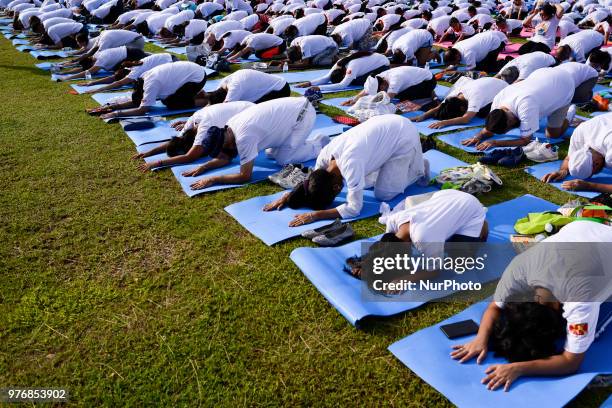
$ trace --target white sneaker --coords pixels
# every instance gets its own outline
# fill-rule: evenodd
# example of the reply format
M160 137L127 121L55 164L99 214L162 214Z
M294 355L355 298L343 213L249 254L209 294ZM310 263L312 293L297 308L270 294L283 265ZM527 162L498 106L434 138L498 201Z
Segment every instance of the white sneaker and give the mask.
M278 179L277 184L281 187L285 189L292 189L299 185L299 184L304 182L308 177L312 169L308 169L305 173L301 168L295 167L293 171L283 178Z
M523 150L525 154L529 153L529 152L534 150L536 148L541 144L537 138L535 140L531 142L527 145L523 147Z
M541 163L550 161L554 161L558 160L558 154L557 150L553 148L552 144L539 144L541 145L531 151L526 153L527 158L535 162Z
M575 105L571 105L568 110L567 115L566 113L566 118L570 124L572 123L576 115L576 107Z

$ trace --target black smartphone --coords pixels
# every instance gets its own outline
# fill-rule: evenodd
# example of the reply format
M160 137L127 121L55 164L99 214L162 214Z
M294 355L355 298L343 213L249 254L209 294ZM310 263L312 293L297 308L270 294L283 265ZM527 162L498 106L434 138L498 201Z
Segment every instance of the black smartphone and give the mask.
M479 328L478 324L474 321L470 319L441 326L439 327L442 331L449 339L453 339L477 333Z

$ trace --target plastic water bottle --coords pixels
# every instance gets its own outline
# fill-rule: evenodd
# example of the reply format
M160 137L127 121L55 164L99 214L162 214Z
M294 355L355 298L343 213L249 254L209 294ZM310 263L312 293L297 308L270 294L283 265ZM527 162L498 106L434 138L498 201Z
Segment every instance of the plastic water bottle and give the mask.
M430 69L430 63L428 60L425 65L425 69L428 70Z
M91 81L92 80L92 76L90 71L88 70L86 71L85 72L85 78L87 81Z
M282 70L285 74L286 71L287 73L289 69L288 65L288 63L286 60L283 65Z

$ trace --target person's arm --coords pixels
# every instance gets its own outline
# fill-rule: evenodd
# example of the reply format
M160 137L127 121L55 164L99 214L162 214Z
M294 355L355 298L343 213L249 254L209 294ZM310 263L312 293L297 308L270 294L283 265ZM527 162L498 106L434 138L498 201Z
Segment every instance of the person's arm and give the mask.
M561 187L565 190L576 191L588 191L604 193L608 194L612 194L612 184L607 184L590 182L583 180L579 179L576 179L563 182Z
M362 90L356 95L352 98L349 99L345 101L340 104L342 106L351 106L355 104L359 99L366 95L366 91L364 90Z
M439 105L435 107L420 115L410 118L411 121L416 122L420 122L435 116L439 111L441 107L441 105Z
M511 147L524 146L528 145L531 141L531 136L523 136L517 139L505 140L491 140L482 142L477 144L475 148L479 151L483 151L495 147Z
M340 90L344 89L349 86L352 81L354 77L348 74L345 74L344 78L340 82L333 84L326 84L317 86L317 88L321 90L322 91L329 91Z
M450 354L451 358L463 363L468 361L475 357L478 364L482 363L486 357L488 350L488 342L494 326L497 320L500 318L501 310L495 302L491 302L483 314L476 337L470 342L460 345L453 346L453 350Z
M175 165L177 164L190 163L196 160L202 156L204 152L204 148L199 145L195 146L192 146L190 150L184 155L180 155L157 161L149 163L143 163L139 166L139 170L145 172L154 168L159 167Z
M508 391L512 383L521 376L553 376L568 375L576 372L580 366L584 358L584 353L577 354L565 351L561 354L542 359L506 364L498 364L488 367L485 372L487 375L481 382L486 385L489 390L494 390L502 386L504 387L504 391Z
M290 227L300 226L321 220L330 219L335 219L340 217L340 214L336 208L332 209L322 210L303 213L295 216L289 224Z
M565 158L561 164L559 170L547 174L542 177L541 181L548 183L556 181L560 181L566 178L569 174L569 155L565 157Z
M240 166L240 172L238 173L223 175L207 177L194 183L190 187L194 190L203 189L207 187L211 186L215 184L240 184L245 183L251 180L253 171L254 164L254 160L251 161ZM229 159L225 161L229 164Z
M561 19L564 13L564 9L563 8L560 4L556 4L555 6L556 10L556 17L559 19Z
M534 5L533 9L531 11L528 16L527 16L523 22L523 27L531 27L531 25L532 21L535 16L537 11L537 7Z
M317 86L328 83L330 81L331 75L331 71L336 67L334 66L323 76L312 80L307 82L301 83L296 86L301 87Z
M114 108L114 112L109 113L101 116L102 119L112 119L124 117L135 116L139 116L143 115L149 111L150 107L141 105L138 107L129 109L121 110L120 105L118 105ZM126 102L127 106L125 107L130 107L134 105L130 102Z
M232 56L228 56L227 58L228 60L232 60L241 58L245 55L249 54L249 55L254 52L254 49L250 47L247 47L236 53Z
M85 92L86 94L93 93L103 92L109 90L122 87L122 86L127 85L134 82L130 79L126 77L120 80L112 82L105 86L95 89L89 90ZM107 83L107 81L114 79L112 76L93 81L85 85L89 86Z
M467 139L465 139L461 141L462 145L467 146L475 145L479 144L482 140L487 139L493 136L494 134L486 129L486 128L481 129L476 135L471 138Z
M118 81L114 81L114 76L112 75L110 76L109 76L93 80L82 85L86 86L90 86L104 84L111 84L115 82L120 82Z
M75 79L84 78L86 77L87 72L88 72L93 75L93 74L97 73L100 69L100 67L96 66L92 66L89 70L85 70L68 76L64 78L62 78L63 81L67 81Z
M477 112L473 112L467 111L464 115L459 117L440 121L430 124L429 128L435 129L439 129L448 126L467 124L476 116Z
M133 161L134 160L141 159L148 157L166 152L167 147L169 143L169 141L158 146L143 153L137 153L132 156Z
M230 160L218 158L213 158L195 169L183 172L182 175L185 177L195 177L204 173L208 171L228 165L230 162Z

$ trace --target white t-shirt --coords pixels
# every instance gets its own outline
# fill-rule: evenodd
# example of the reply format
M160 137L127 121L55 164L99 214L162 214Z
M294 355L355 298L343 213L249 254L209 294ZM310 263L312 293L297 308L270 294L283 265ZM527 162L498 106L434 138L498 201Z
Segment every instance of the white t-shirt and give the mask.
M246 37L242 40L241 44L256 51L265 50L274 47L278 46L283 43L283 39L280 37L273 34L265 33L259 33L255 34L251 34Z
M240 113L254 105L252 102L244 101L235 101L233 102L221 103L205 107L194 114L186 123L183 130L184 131L197 126L197 131L193 145L202 145L202 141L206 136L208 129L213 126L221 128L225 127L230 119L235 115Z
M103 19L110 14L111 8L115 6L119 0L111 0L91 12L91 15L99 19Z
M256 14L252 14L250 15L245 17L239 20L245 30L251 30L259 21L259 16Z
M504 33L497 31L487 31L475 35L472 37L461 41L455 44L454 48L459 51L462 57L461 62L465 64L467 70L475 68L476 64L484 59L488 53L500 47L501 43L507 43L508 39Z
M127 24L132 20L139 14L143 11L139 10L130 10L132 11L125 12L118 16L117 21L118 23L123 24Z
M509 85L503 80L491 77L484 77L474 80L467 77L462 77L452 88L446 98L456 97L461 94L467 100L468 104L467 112L477 112L488 104L491 104L496 95Z
M204 20L194 19L189 22L185 28L185 32L184 39L186 40L190 40L202 33L207 29L208 23Z
M342 39L343 46L349 46L354 43L362 39L362 38L371 26L371 22L367 19L359 18L360 19L355 19L339 25L333 30L332 34L339 34Z
M153 54L144 58L141 60L142 64L131 68L127 78L134 80L141 78L146 72L157 66L173 62L171 54L165 53L160 53L156 54Z
M409 66L401 66L399 67L392 68L377 75L377 77L383 78L389 85L387 92L390 93L397 94L410 87L432 79L433 75L429 70L421 68Z
M67 18L57 17L55 17L44 21L43 24L44 29L48 32L49 28L55 25L63 23L70 23L74 22L74 20Z
M541 51L537 51L522 55L521 55L504 65L500 72L509 67L516 67L519 71L519 75L518 80L524 80L533 72L538 69L553 66L556 62L555 58L549 54Z
M146 11L142 11L135 16L132 23L133 25L137 25L142 23L142 22L146 21L147 18L154 14L156 14L156 12L148 10L144 10Z
M175 27L185 23L194 18L195 14L192 10L184 10L166 20L164 27L169 30L172 31Z
M506 107L520 120L520 132L522 137L530 136L538 130L540 118L547 117L557 110L570 104L573 97L575 88L567 84L574 84L571 75L565 71L552 68L542 68L535 71L525 80L504 88L494 99L491 110Z
M146 18L146 21L149 31L154 34L159 34L161 30L165 25L168 20L174 16L169 13L163 13L159 12L152 15Z
M377 44L376 49L385 38L387 47L383 52L389 51L393 49L393 45L400 37L409 32L414 28L404 27L406 28L401 28L393 31L382 37Z
M125 30L106 30L101 33L96 42L99 51L111 48L115 48L120 46L125 45L135 40L141 36L137 33Z
M212 34L217 41L222 37L222 35L229 31L234 30L242 30L242 24L238 21L228 20L230 21L223 21L215 23L209 26L207 30L207 34Z
M152 107L158 99L163 99L175 93L180 87L189 82L198 83L202 81L205 77L205 68L197 64L186 61L180 61L172 63L160 65L149 70L142 77L144 81L143 92L143 96L141 106Z
M315 169L326 169L331 161L335 159L346 185L347 190L347 202L340 205L336 208L342 218L351 218L359 215L363 206L363 191L366 187L366 177L381 169L388 162L395 159L405 159L406 171L414 175L415 181L424 174L424 165L419 134L415 126L409 119L393 114L375 116L332 139L330 143L324 147L317 158Z
M605 160L605 166L612 169L612 112L596 116L581 124L576 128L571 137L568 153L570 157L578 150L589 147L604 156Z
M68 22L54 25L48 29L47 33L52 40L57 43L67 36L73 35L77 33L82 30L83 24L75 22Z
M432 30L435 32L436 36L442 36L449 27L449 23L451 18L450 16L442 16L432 19L428 24L427 28Z
M469 20L468 19L468 24L472 24L476 22L478 22L478 27L482 28L485 24L492 23L494 22L493 18L488 14L477 14Z
M571 75L573 80L574 86L576 88L589 79L593 79L598 77L598 73L595 69L588 65L582 63L574 62L566 62L555 68L559 70L563 70L567 72Z
M250 14L243 10L237 10L232 12L231 12L224 17L223 20L225 21L229 20L233 20L238 21Z
M536 25L534 31L534 35L528 40L531 41L541 43L546 45L552 50L555 44L557 28L560 20L555 14L550 19L546 21L542 21Z
M573 59L578 62L585 62L586 58L585 57L590 51L602 45L604 41L603 35L596 31L592 30L584 30L568 36L559 42L559 46L567 45L571 48Z
M558 233L550 237L514 258L503 274L497 286L494 298L498 306L503 308L506 300L517 294L522 294L537 287L547 288L562 304L563 316L567 321L565 350L572 353L579 354L587 351L594 339L599 313L600 303L612 297L612 276L610 276L610 252L605 250L602 244L569 248L566 243L612 243L612 227L590 221L575 221L560 229ZM555 247L547 243L558 243ZM599 275L598 270L604 273Z
M228 49L232 49L238 44L239 44L247 37L252 34L248 31L244 30L231 30L223 35L222 42L223 40L223 47Z
M127 58L127 48L124 46L120 46L122 47L113 48L101 51L96 54L94 66L96 66L109 71Z
M240 164L243 165L255 159L260 152L268 148L297 145L303 143L303 140L291 141L293 130L297 123L298 116L305 106L309 109L315 110L304 97L287 97L264 102L253 106L234 116L228 121L227 126L233 131L240 160Z
M390 27L395 24L400 20L401 16L397 14L386 14L378 19L376 23L382 23L382 30L385 31L389 30Z
M320 53L326 49L330 47L337 47L337 44L330 38L326 36L320 35L309 35L307 36L299 37L295 39L291 42L291 47L296 46L300 48L303 59L310 58Z
M436 192L427 200L419 204L397 212L389 216L386 221L386 233L396 233L403 224L410 223L410 238L415 248L427 257L442 257L444 250L444 244L451 236L458 234L470 237L479 237L485 220L487 210L473 195L456 190L449 189Z
M417 29L426 28L429 22L426 20L422 18L413 18L402 23L401 26L404 27L411 29Z
M371 72L377 68L390 65L388 58L381 54L374 53L371 55L359 58L349 61L346 65L346 72L342 81L335 84L329 84L331 73L337 66L337 64L333 66L329 72L324 76L310 81L312 85L316 85L322 90L329 90L342 89L348 86L357 78Z
M558 34L561 39L565 38L570 34L576 33L580 31L580 28L574 24L571 20L562 19L559 24L558 27Z
M316 29L320 25L326 23L326 18L322 13L311 14L296 20L291 24L298 29L298 36L304 36L312 34Z
M414 58L414 54L419 48L430 47L433 45L433 37L429 31L425 29L416 29L410 31L399 38L393 43L392 49L393 53L397 50L401 51L405 57L405 61L408 61Z
M205 2L197 6L196 12L197 11L201 11L200 12L204 18L208 17L211 14L219 10L223 10L223 6L217 3L211 2Z
M29 21L31 17L37 16L41 16L41 11L38 9L29 9L19 13L18 19L24 28L25 29L29 29L30 27Z
M289 16L283 16L276 18L269 23L269 25L273 30L273 34L278 35L282 35L286 29L288 27L293 24L295 20L293 17ZM280 18L283 17L285 18Z
M465 36L471 36L475 34L475 29L470 25L466 23L461 23L461 28L458 32L453 29L453 27L449 27L446 32L446 34L454 34L459 35L463 34Z
M224 78L221 82L219 86L227 89L227 94L224 102L237 101L246 101L255 102L268 93L272 91L277 91L283 88L287 82L283 78L270 74L250 69L241 69Z

